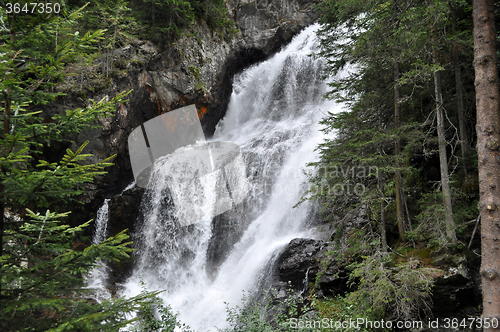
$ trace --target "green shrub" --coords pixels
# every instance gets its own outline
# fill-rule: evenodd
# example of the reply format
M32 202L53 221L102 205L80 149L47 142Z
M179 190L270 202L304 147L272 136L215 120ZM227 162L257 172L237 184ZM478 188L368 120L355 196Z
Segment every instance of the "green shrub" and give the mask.
M378 252L370 256L365 256L362 261L354 263L349 266L352 271L350 277L350 283L357 283L357 290L349 294L347 298L350 303L359 305L360 310L365 313L368 317L390 319L408 320L418 318L422 314L428 314L431 307L430 300L431 280L418 265L418 261L410 260L396 265L388 254Z
M302 317L304 313L311 310L310 303L294 295L290 290L286 299L280 300L273 299L271 295L267 294L261 301L254 297L244 295L241 305L230 308L228 304L227 313L228 313L227 320L231 326L227 329L219 330L219 332L248 332L299 331L311 331L311 329L301 328L296 328L292 322L296 322ZM308 321L318 317L308 317Z
M142 303L139 311L138 318L139 318L135 325L134 325L124 332L151 332L155 331L170 332L178 331L179 332L193 332L188 326L178 321L177 314L173 313L172 309L169 305L165 305L162 299L158 296L154 296L147 303Z

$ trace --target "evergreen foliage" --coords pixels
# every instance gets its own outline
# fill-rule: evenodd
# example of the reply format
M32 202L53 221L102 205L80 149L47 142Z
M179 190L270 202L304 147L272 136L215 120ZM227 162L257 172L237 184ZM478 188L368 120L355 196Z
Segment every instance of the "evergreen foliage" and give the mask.
M141 303L139 310L141 318L140 321L136 322L127 328L124 332L149 332L153 331L172 332L176 331L181 332L193 332L187 325L178 321L177 316L168 305L164 305L163 301L159 296L155 295L148 300Z
M470 174L474 167L474 156L470 151L460 156L458 111L454 104L457 97L452 58L460 58L459 64L466 72L461 78L468 111L472 111L473 89L469 65L463 64L471 54L469 6L466 2L430 1L373 1L363 2L346 0L342 1L325 1L320 4L323 25L318 35L321 41L320 55L326 59L326 75L333 76L347 68L348 72L334 79L327 97L346 103L349 110L338 114L329 114L323 122L325 132L336 131L336 137L320 145L321 160L313 164L318 170L311 180L316 186L310 196L321 200L326 220L334 220L340 212L356 206L367 205L374 220L381 222L381 200L388 204L383 208L389 223L388 230L395 220L397 184L394 175L400 171L403 178L403 211L408 233L416 225L415 215L421 214L419 202L426 194L440 192L439 177L429 169L436 168L437 148L437 130L432 77L435 72L442 72L447 150L452 153L448 165L452 181L455 203L473 206L477 197L477 182ZM361 195L337 197L315 189L320 187L332 189L339 179L324 175L341 166L347 167L377 167L379 173L352 180L363 184L367 190ZM474 123L471 116L465 117L466 137L473 137L472 130ZM459 223L475 217L478 212L473 209L467 215L459 215ZM438 224L443 215L441 211L426 222ZM400 108L401 118L398 125L394 118L395 106ZM433 61L433 49L438 58L438 62ZM452 22L457 30L450 33ZM441 238L443 244L448 241L445 236ZM455 22L453 15L459 16Z
M116 42L115 46L123 45L127 41L134 38L138 38L150 40L161 45L169 44L185 34L191 33L191 29L197 22L205 21L209 27L223 36L235 33L234 24L228 17L227 9L223 0L210 0L206 1L196 0L97 0L92 2L85 8L85 14L80 20L85 30L108 29L106 40ZM72 8L83 6L86 2L79 0L70 0L68 4ZM110 47L106 44L102 44L103 48Z
M77 199L85 190L84 184L92 182L98 176L105 173L104 168L110 165L111 157L93 164L88 162L90 155L83 152L87 142L74 151L68 148L60 160L50 160L44 152L59 146L69 146L76 134L89 128L97 127L98 119L112 115L116 104L124 101L125 92L111 98L104 98L97 102L89 101L87 107L61 112L43 112L43 106L58 99L63 94L56 91L58 86L63 83L67 64L94 51L94 47L104 36L103 30L81 34L72 28L82 9L71 11L63 5L59 14L15 12L7 13L5 7L0 8L0 16L4 25L0 31L0 101L1 123L0 146L0 308L0 331L116 331L139 319L135 314L146 306L156 305L155 293L144 292L134 298L112 299L99 303L91 298L92 289L86 289L85 278L101 259L115 262L128 257L131 250L124 231L96 245L82 247L82 233L91 221L70 228L71 214L63 211L66 202ZM21 2L21 9L26 2Z
M76 227L70 227L62 222L70 213L55 213L47 210L45 214L35 213L28 209L26 216L22 220L15 217L8 221L4 236L4 250L0 260L1 265L0 272L2 287L0 325L1 331L115 331L134 320L126 316L126 312L132 312L141 308L141 303L148 301L154 294L144 293L134 298L110 300L99 303L91 298L92 290L86 288L84 278L97 264L97 260L105 258L111 262L126 258L131 250L128 246L127 236L123 231L97 245L92 245L82 250L76 247L77 241L83 230L91 221Z
M318 33L320 44L319 56L325 58L325 76L331 77L330 89L325 97L345 103L347 111L327 115L323 121L325 133L336 134L319 145L320 160L312 164L311 189L305 198L320 201L323 221L337 227L338 256L341 261L351 263L348 268L357 289L345 297L347 302L362 304L360 309L368 317L414 319L429 309L430 284L427 268L432 268L432 259L426 260L425 267L417 251L424 247L433 258L444 252L461 255L469 242L473 224L467 222L478 217L477 203L478 199L477 158L475 154L474 83L472 64L472 41L471 6L469 1L413 0L368 1L346 0L324 0L318 4L322 26ZM345 234L339 220L353 209L364 210L369 224ZM450 182L451 205L447 205L444 179ZM396 250L411 246L413 255L398 255ZM364 190L351 192L357 184ZM351 193L345 193L350 186Z
M261 300L253 297L244 296L241 305L227 309L229 327L218 332L263 332L280 331L284 332L293 331L325 331L340 330L348 332L355 331L364 332L372 330L362 324L358 326L348 323L359 319L368 319L367 315L357 309L358 306L339 296L327 299L319 299L314 295L297 294L293 290L289 290L284 298L277 299L271 295L272 291L265 294Z
M305 304L304 299L294 297L293 292L289 292L287 298L280 300L275 299L269 294L265 294L261 300L247 295L243 295L242 304L231 308L227 308L228 317L227 317L230 327L219 331L222 332L259 332L286 331L306 331L308 329L290 325L290 318L297 319L301 316Z

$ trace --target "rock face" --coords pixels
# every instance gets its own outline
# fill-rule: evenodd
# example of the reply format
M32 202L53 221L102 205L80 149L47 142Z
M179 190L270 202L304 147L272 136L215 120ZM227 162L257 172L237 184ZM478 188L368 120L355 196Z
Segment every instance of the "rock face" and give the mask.
M117 190L126 186L132 179L132 175L127 146L128 136L132 130L146 121L160 114L195 102L199 113L206 136L212 135L218 122L224 114L232 91L232 79L235 73L252 64L264 59L276 51L302 29L315 21L317 17L313 10L313 0L274 0L248 1L228 0L226 4L236 27L239 31L232 36L224 36L212 31L204 24L198 24L193 28L193 32L177 41L163 50L149 42L135 41L113 53L112 79L108 88L91 97L95 100L133 89L132 93L128 96L129 101L118 108L116 115L103 121L104 130L92 130L80 134L77 139L77 144L82 144L86 139L90 141L88 151L100 160L107 156L117 154L114 167L108 170L109 174L103 179L98 187L107 190Z
M433 310L434 314L441 315L451 312L456 311L468 306L473 306L474 303L481 303L481 295L477 288L474 280L470 275L468 268L463 263L454 268L449 268L447 272L435 279L432 297L434 308Z
M299 286L307 287L309 286L304 284L306 280L317 275L320 267L319 262L319 257L318 252L324 248L326 244L322 241L317 241L310 239L294 239L286 246L278 259L278 272L281 281L290 281L296 290Z
M273 287L278 290L276 297L278 298L286 296L285 290L289 284L297 291L306 295L315 287L315 294L319 297L346 293L355 290L355 285L350 286L346 283L349 277L348 272L342 262L336 262L330 253L334 246L332 242L326 242L322 240L306 239L293 239L282 251L277 260L274 273L275 281ZM464 260L455 267L431 268L432 272L428 274L432 279L432 313L437 317L463 317L480 315L480 310L477 310L481 302L480 287L478 283L479 275L473 277Z
M133 40L128 45L112 52L113 66L108 69L103 63L81 68L79 74L68 77L61 91L69 94L62 102L44 109L49 114L86 106L83 99L89 98L96 101L116 95L120 92L134 90L127 96L128 102L119 106L114 116L101 120L103 129L92 129L79 134L70 148L74 150L84 142L89 141L85 153L94 154L93 163L115 154L114 166L107 169L108 175L98 178L96 183L86 185L87 191L81 199L86 203L86 207L74 206L67 207L80 217L75 222L91 219L103 198L116 195L133 180L127 143L128 137L133 129L160 114L192 103L196 104L206 136L212 135L219 120L224 116L232 90L232 79L235 74L252 64L265 59L276 51L302 29L315 21L318 15L313 11L314 0L227 0L226 5L238 31L229 37L210 30L204 23L197 24L190 33L167 47L162 48L147 41ZM214 255L220 258L222 247L214 251ZM118 223L116 227L134 222L130 220ZM66 145L60 149L64 153Z
M144 191L142 188L135 187L134 189L128 190L121 195L113 197L109 202L108 227L108 235L115 235L124 229L128 229L130 234L134 232L135 228L135 222L139 216L140 210L140 204Z
M333 249L333 244L322 240L304 239L294 239L284 248L277 260L275 271L276 276L279 281L291 285L295 290L302 291L308 291L317 285L316 294L321 296L325 295L342 294L351 289L347 285L347 281L348 277L344 267L339 264L332 263L332 258L328 252ZM328 266L323 262L329 262Z
M249 225L255 215L249 208L248 200L245 201L235 207L235 208L213 218L212 223L211 236L207 250L207 272L213 276L215 273L228 256L232 248L239 240ZM243 218L237 218L242 215L246 216Z
M67 97L64 102L47 109L47 113L86 106L83 99L90 98L96 101L113 96L123 91L134 90L127 96L128 102L119 106L114 116L101 120L103 129L93 129L80 133L71 147L73 151L88 139L89 143L85 151L94 155L92 162L100 161L109 156L116 154L113 167L108 168L108 174L87 185L88 192L81 199L87 204L83 207L75 206L68 208L83 221L92 218L105 197L112 197L119 194L121 190L133 181L127 142L129 134L137 127L158 115L183 106L195 103L201 119L202 126L207 137L212 135L219 120L224 116L232 90L232 80L234 75L250 65L263 60L276 52L296 34L316 20L317 16L313 9L314 0L226 0L226 6L238 32L228 37L210 30L204 23L198 24L187 35L165 48L146 41L134 40L124 47L116 50L112 53L113 64L110 68L103 64L82 68L80 74L67 77L66 84ZM110 208L108 234L114 234L126 228L132 231L140 209L141 192L133 190L112 199L109 204ZM224 259L229 249L241 235L246 226L245 221L238 225L232 224L226 216L221 216L213 224L214 238L208 252L213 272Z

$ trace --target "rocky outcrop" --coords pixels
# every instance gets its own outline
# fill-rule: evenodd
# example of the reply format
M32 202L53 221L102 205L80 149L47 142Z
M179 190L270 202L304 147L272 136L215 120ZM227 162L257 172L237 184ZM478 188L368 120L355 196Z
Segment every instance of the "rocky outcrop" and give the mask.
M324 295L343 294L350 289L347 284L348 277L344 267L339 264L332 263L334 260L329 253L335 248L332 243L319 240L307 239L294 239L283 249L276 263L276 276L279 281L291 285L295 290L306 291L316 287L316 293L322 296Z
M433 313L437 315L444 315L470 306L474 307L474 304L481 302L481 296L479 284L475 282L480 280L478 279L472 278L471 274L464 261L455 267L449 268L440 275L435 278L432 294L433 307Z
M217 216L212 221L211 236L207 250L207 271L210 275L214 275L220 266L230 254L232 248L239 240L255 216L255 214L250 209L251 205L249 203L247 198L242 203L237 205L235 208Z
M108 225L108 234L109 236L117 234L124 229L128 229L130 234L135 231L135 224L140 212L140 204L144 191L144 189L137 187L126 191L122 194L114 197L109 201Z
M133 235L135 231L135 227L139 216L141 199L145 190L139 187L135 187L111 198L108 203L108 211L107 236L113 236L127 228L127 234ZM119 262L107 262L109 268L107 276L108 289L113 296L116 293L118 285L122 284L130 276L134 262L133 256L127 259L123 259Z
M206 136L213 134L216 124L223 116L228 104L232 89L232 79L235 73L252 64L264 59L277 50L303 28L316 20L317 16L312 9L314 0L267 0L263 1L227 0L227 7L238 31L232 35L220 34L211 30L204 23L196 24L193 31L164 49L145 41L133 41L124 47L114 51L113 60L108 87L91 97L96 100L117 94L119 92L133 90L128 97L129 101L118 108L116 115L103 121L104 130L90 130L79 135L75 146L87 140L91 141L88 150L100 160L106 156L116 154L115 166L109 170L109 175L102 179L98 187L108 190L117 190L126 186L132 179L132 175L127 148L127 138L131 131L139 125L161 113L192 103L196 104ZM78 76L69 77L67 85L84 86L86 81ZM78 105L78 98L74 95L68 98ZM88 69L89 74L94 69Z
M113 64L110 69L108 60L91 66L74 64L71 70L77 73L66 78L66 84L59 89L68 95L56 104L45 107L44 111L50 115L54 113L85 106L86 100L91 99L96 101L113 96L123 91L132 91L127 97L128 101L118 107L114 116L101 120L102 129L91 129L78 134L71 148L75 151L84 141L90 141L84 152L94 154L92 162L100 161L109 156L116 155L113 167L108 168L108 174L97 179L95 183L86 185L87 192L79 199L87 204L83 207L77 205L68 207L77 217L75 224L92 218L103 199L120 193L133 179L127 144L128 137L132 130L161 113L192 103L196 104L206 136L212 135L219 120L224 116L232 90L232 80L234 75L250 65L263 60L277 51L298 32L315 21L317 17L313 9L314 0L227 0L226 5L238 31L231 35L225 35L211 30L203 23L199 23L181 39L164 48L147 41L135 40L113 52ZM214 261L220 260L223 247L213 249ZM55 159L69 146L64 146L57 151L50 151ZM116 224L130 224L132 219ZM225 226L223 221L217 227Z
M298 292L308 295L313 288L315 293L319 297L341 294L355 290L356 285L348 285L349 273L345 266L346 262L337 262L331 254L334 247L333 243L321 240L307 239L293 239L282 251L276 262L274 288L277 289L275 297L286 297L285 289L290 285ZM435 317L462 317L480 315L480 310L477 310L481 302L479 275L473 276L471 270L466 264L466 260L462 259L454 267L424 268L425 274L432 278L432 312Z
M290 39L296 33L305 26L316 20L318 16L313 9L313 5L314 1L302 0L290 0L286 1L276 0L270 0L262 1L254 0L250 1L246 0L228 0L227 2L229 11L236 23L241 33L236 40L237 47L261 50L266 54L270 54Z

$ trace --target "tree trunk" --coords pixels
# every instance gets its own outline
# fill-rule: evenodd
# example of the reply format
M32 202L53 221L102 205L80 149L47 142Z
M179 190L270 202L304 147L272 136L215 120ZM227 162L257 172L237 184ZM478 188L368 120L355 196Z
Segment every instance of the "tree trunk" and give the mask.
M3 254L3 244L4 224L4 217L5 213L4 202L4 197L3 193L4 189L4 185L0 183L0 214L1 212L0 219L0 256L4 255ZM2 284L0 279L0 300L2 297Z
M466 131L465 124L465 114L463 100L462 84L461 75L461 69L459 64L455 62L454 67L455 75L456 91L457 89L456 96L457 110L458 114L459 124L459 130L461 147L462 161L464 165L464 169L466 173L465 160L465 155L469 148L468 136Z
M117 34L118 18L118 9L117 7L115 21L114 33L111 45L111 49L109 53L109 59L110 57L109 63L109 67L112 72L113 68L113 63L114 47L116 39ZM118 8L118 5L117 6Z
M500 136L500 109L499 102L500 98L497 65L497 57L495 48L496 40L496 33L494 24L494 0L473 0L474 41L474 58L476 97L477 123L476 125L480 197L479 208L481 216L481 242L482 258L481 269L483 296L483 319L500 319L500 250L499 246L500 232L500 156L499 152ZM500 328L484 328L485 332L500 331Z
M399 170L400 164L398 160L396 163L397 170L395 175L396 205L396 211L399 236L402 242L405 240L405 228L404 213L402 192L402 178L400 168ZM394 69L394 82L395 86L394 91L395 115L395 125L396 131L400 126L400 120L401 114L399 102L400 98L399 73L399 62L395 60ZM399 158L401 150L399 134L397 134L395 145L395 152L396 158Z
M155 19L154 4L154 0L151 0L152 10L151 9L152 21L152 25L153 27L155 23Z
M455 76L456 94L456 100L457 110L459 122L459 131L461 147L462 161L465 177L467 179L467 169L465 160L465 156L469 148L468 136L466 130L465 125L465 121L463 97L463 92L461 76L461 69L459 61L459 57L456 50L453 53L453 63ZM456 10L453 4L452 13L452 33L454 37L456 34Z
M378 184L380 192L381 205L380 212L380 230L382 246L383 251L387 251L387 242L386 231L385 210L385 197L383 189L384 186L380 172L377 172L377 176Z
M455 225L454 224L451 199L451 191L449 182L448 163L447 159L446 142L444 126L444 119L443 114L441 84L440 72L436 71L434 74L434 78L436 99L436 103L438 138L440 165L442 190L443 196L443 202L445 210L446 234L452 243L456 243Z
M441 83L441 72L437 70L434 73L435 98L436 104L438 142L440 165L441 180L443 199L443 203L445 210L445 224L447 237L453 244L457 241L456 237L451 198L451 192L449 180L448 166L446 146L446 141L444 125L443 106ZM432 28L433 50L433 62L435 65L439 65L436 48L437 46L437 33L434 27Z
M4 255L3 254L3 245L4 225L5 208L4 203L4 185L0 183L0 214L1 212L0 219L0 256ZM0 279L0 300L2 297L2 284Z

